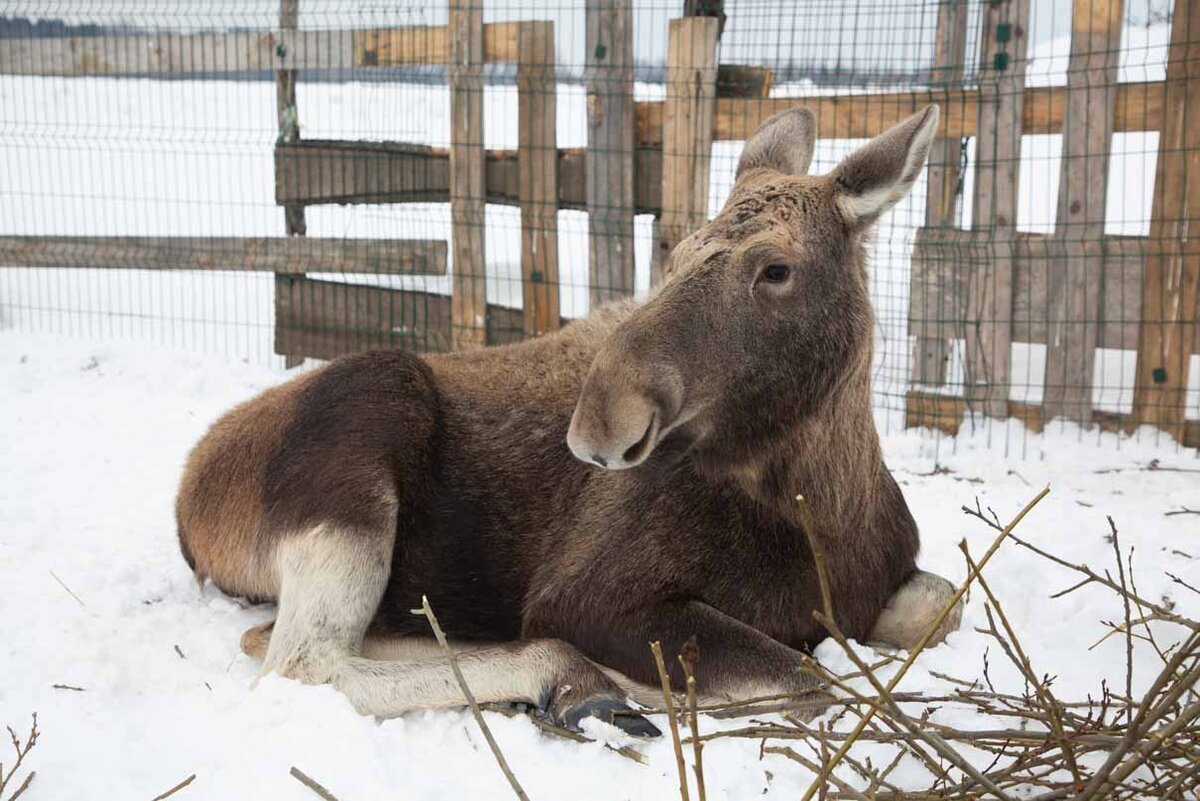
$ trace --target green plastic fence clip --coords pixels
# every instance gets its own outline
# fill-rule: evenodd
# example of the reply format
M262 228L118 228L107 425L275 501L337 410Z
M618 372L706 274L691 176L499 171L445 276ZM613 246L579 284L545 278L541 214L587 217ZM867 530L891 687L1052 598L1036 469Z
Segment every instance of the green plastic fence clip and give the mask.
M1012 23L1001 23L996 26L995 35L995 41L999 43L1006 43L1012 40Z
M534 270L536 271L532 271L530 277L533 282L541 282L543 279L543 273L540 271Z
M603 60L605 57L607 52L607 48L605 44L601 42L598 42L595 48L594 55L597 60Z
M995 55L993 64L995 71L1002 72L1007 69L1009 61L1009 57L1007 53L1000 52Z
M1157 384L1161 384L1167 382L1167 372L1164 367L1154 368L1152 375L1153 381Z
M287 53L287 47L282 43L277 45L275 52L278 58L282 58L286 57Z

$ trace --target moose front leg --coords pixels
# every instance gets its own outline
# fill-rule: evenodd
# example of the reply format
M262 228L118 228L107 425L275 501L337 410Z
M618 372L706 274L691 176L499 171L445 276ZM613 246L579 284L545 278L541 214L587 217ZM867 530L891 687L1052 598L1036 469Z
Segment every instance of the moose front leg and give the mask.
M746 624L699 601L661 601L619 615L598 615L563 627L560 619L546 629L533 619L527 627L526 636L557 636L572 642L591 659L641 684L657 686L660 679L648 643L660 640L674 688L684 687L683 671L675 656L693 636L700 650L695 669L698 691L706 697L737 701L780 695L805 696L822 690L821 681L803 669L804 655Z

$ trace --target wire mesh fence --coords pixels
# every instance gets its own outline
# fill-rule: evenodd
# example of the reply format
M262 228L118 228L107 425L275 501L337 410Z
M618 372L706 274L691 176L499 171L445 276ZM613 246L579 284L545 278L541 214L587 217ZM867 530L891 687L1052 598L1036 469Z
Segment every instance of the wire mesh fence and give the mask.
M1081 431L1133 430L1144 423L1194 448L1200 443L1200 335L1196 324L1200 258L1187 231L1200 193L1200 0L824 0L807 3L760 0L617 0L379 3L338 0L238 0L200 5L171 0L78 3L23 0L7 4L0 22L0 329L129 338L268 363L320 359L379 346L443 352L545 335L609 299L650 293L670 246L721 210L745 137L772 113L802 104L817 113L820 135L812 171L825 173L857 146L932 101L942 106L942 125L925 178L872 232L870 278L877 319L874 395L881 423L949 432L1015 419L1033 433L1058 420L1081 424Z

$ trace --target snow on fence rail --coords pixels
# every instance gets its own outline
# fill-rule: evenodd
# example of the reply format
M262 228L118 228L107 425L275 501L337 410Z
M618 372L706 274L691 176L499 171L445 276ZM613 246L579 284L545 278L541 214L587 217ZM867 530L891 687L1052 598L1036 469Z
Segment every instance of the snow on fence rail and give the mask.
M906 423L956 431L966 410L1020 419L1037 429L1055 417L1113 429L1151 423L1191 446L1200 446L1200 425L1185 418L1189 358L1200 349L1197 316L1200 253L1186 234L1200 191L1200 32L1200 0L1177 0L1164 81L1118 83L1117 67L1123 10L1122 0L1075 0L1066 87L1026 87L1025 69L1030 0L997 0L983 8L979 74L964 82L969 18L966 0L939 2L933 78L927 90L769 98L771 71L716 63L722 24L709 17L682 17L669 24L665 100L633 101L631 0L599 0L587 5L588 149L557 148L554 23L538 21L483 24L480 0L450 0L448 25L332 31L297 31L298 0L282 0L277 31L0 40L0 73L53 76L217 76L229 72L275 69L280 138L275 147L275 201L286 210L286 236L278 239L78 237L0 239L0 265L119 266L174 269L265 269L276 273L276 350L293 361L382 346L454 349L535 336L560 326L557 210L587 210L592 303L633 294L633 217L651 213L660 221L653 262L706 217L712 143L742 140L768 116L801 103L814 109L824 140L872 137L932 101L942 105L940 139L933 155L924 228L918 232L911 273L909 333L915 337ZM448 66L452 140L445 150L403 142L301 140L296 122L296 70L359 70L424 64ZM451 243L305 239L305 208L316 204L450 203ZM1124 132L1159 132L1154 202L1148 238L1104 235L1104 213L1112 135ZM1056 231L1050 235L1017 234L1016 215L1022 135L1051 133L1064 137ZM487 202L520 207L522 307L514 310L486 302L484 212ZM519 121L517 150L487 150L484 145L483 66L500 62L516 64ZM1093 410L1093 365L1098 347L1137 352L1132 413L1123 415ZM1010 400L1013 342L1046 344L1044 396L1040 406ZM447 274L452 274L451 295L313 280L305 273ZM958 154L968 137L975 138L973 228L956 227L964 175ZM963 353L963 394L948 389L948 367L956 347Z

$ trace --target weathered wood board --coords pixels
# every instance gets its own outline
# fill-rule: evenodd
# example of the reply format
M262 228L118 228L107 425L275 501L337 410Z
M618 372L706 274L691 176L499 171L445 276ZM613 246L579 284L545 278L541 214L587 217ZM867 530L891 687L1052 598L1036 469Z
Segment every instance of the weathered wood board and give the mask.
M518 98L518 163L524 331L527 336L536 336L557 330L559 323L558 227L557 223L558 197L555 57L553 24L549 22L531 22L521 25L517 76Z
M260 271L294 275L309 272L413 275L445 275L448 247L444 241L428 240L343 239L287 237L190 237L0 236L0 266L117 269L238 271Z
M1071 48L1067 74L1067 99L1054 244L1059 257L1047 262L1047 327L1043 409L1048 418L1062 417L1086 424L1091 422L1094 363L1101 317L1100 300L1104 250L1093 246L1104 237L1110 155L1123 15L1123 0L1074 0Z
M422 292L293 277L284 279L276 315L276 350L324 360L372 349L403 348L420 352L442 352L452 350L451 300L448 296ZM522 310L489 304L486 344L497 345L520 341L524 337Z
M1196 219L1200 216L1200 36L1200 0L1179 0L1175 5L1168 56L1163 125L1160 132L1150 237L1162 246L1148 255L1143 276L1133 415L1138 422L1155 425L1182 440L1186 424L1186 397L1191 345L1200 333L1198 302L1200 298L1200 256L1193 248Z
M307 140L276 146L276 200L279 204L449 202L450 196L448 150L402 143ZM519 205L518 153L513 150L490 150L486 152L485 179L486 201L494 204ZM588 182L586 172L588 149L558 149L558 208L586 210ZM639 214L657 214L661 211L662 151L645 149L635 152L634 211Z
M449 63L452 51L448 27L432 26L333 31L291 30L285 25L279 30L52 38L0 39L0 74L75 76L139 76L242 72L270 70L333 70ZM489 63L518 61L520 21L484 25L481 59Z
M681 240L705 222L707 217L714 112L716 93L718 20L710 17L686 17L669 21L667 79L663 139L663 210L660 219L660 238L658 246L666 254ZM662 278L652 268L651 285L657 284Z
M483 19L482 0L451 0L449 23L451 64L449 73L452 138L449 155L450 200L453 256L452 311L453 341L457 349L469 349L486 345L486 295L484 102L483 61Z
M928 169L925 227L936 228L954 226L956 219L956 203L960 181L960 139L935 139L928 158ZM934 86L948 90L962 85L966 48L967 20L967 0L948 0L939 6L932 82ZM946 339L918 337L914 341L912 383L924 385L939 385L945 382L952 344Z
M585 187L589 232L589 266L590 298L593 306L618 298L632 296L634 289L634 215L638 205L635 176L646 173L637 166L634 141L633 38L632 0L589 0L586 4L586 65L588 136ZM573 181L565 174L560 157L559 200ZM655 196L661 197L661 157L659 153L658 166L659 181L652 185Z

